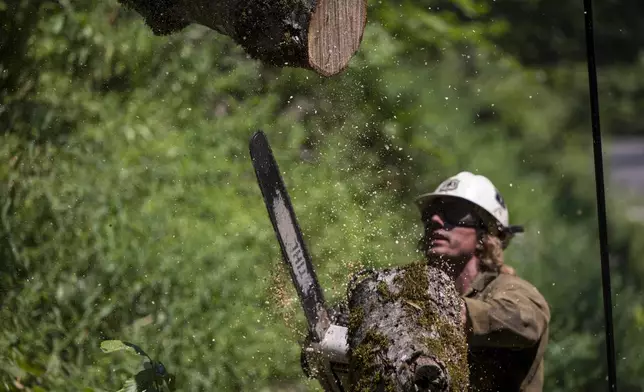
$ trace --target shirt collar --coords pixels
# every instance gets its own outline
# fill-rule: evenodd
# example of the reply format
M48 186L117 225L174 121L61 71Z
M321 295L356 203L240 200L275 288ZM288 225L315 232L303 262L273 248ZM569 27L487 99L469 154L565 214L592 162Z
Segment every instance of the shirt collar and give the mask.
M470 286L462 296L470 297L479 292L483 291L487 285L493 281L498 275L498 272L486 271L479 273L473 281Z

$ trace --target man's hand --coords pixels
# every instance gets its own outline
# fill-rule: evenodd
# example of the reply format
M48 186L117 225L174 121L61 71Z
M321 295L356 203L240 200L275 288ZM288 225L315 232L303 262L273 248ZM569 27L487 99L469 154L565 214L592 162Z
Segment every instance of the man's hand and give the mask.
M345 302L341 301L330 307L329 312L329 316L333 324L348 327L349 321L349 310L348 306ZM310 347L311 342L314 338L309 333L304 341L300 343L301 347L300 359L300 363L303 373L309 378L314 378L315 376L316 369L312 368L315 364L310 363L306 351L306 349Z

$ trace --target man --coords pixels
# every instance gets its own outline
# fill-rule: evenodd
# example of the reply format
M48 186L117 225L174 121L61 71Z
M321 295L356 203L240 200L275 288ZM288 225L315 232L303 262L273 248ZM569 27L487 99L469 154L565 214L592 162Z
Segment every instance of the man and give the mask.
M538 290L526 281L516 276L513 269L504 264L503 252L516 232L523 230L519 227L509 225L508 211L503 199L494 185L486 177L463 171L441 183L434 192L419 196L416 200L424 225L424 234L418 245L428 262L439 267L453 278L457 289L464 299L462 314L469 350L471 392L541 392L543 387L544 365L543 355L548 341L548 328L550 320L549 306Z
M504 201L497 189L486 177L466 172L462 172L442 182L434 192L419 196L416 200L424 226L424 234L419 242L419 248L426 257L427 262L444 270L454 281L456 287L463 298L462 319L468 342L468 359L470 370L470 392L542 392L544 372L543 356L548 340L550 312L547 302L534 286L517 276L512 268L504 264L503 252L516 232L522 231L521 227L509 225L508 211ZM348 325L346 305L341 303L331 311L335 324ZM306 358L302 354L301 361L304 372L310 376Z

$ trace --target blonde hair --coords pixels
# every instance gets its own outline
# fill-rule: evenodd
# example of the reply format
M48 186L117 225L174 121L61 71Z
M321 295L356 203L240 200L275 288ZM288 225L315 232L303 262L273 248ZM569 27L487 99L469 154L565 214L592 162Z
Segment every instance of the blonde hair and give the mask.
M482 237L479 242L478 250L477 254L480 260L480 264L481 270L508 274L511 275L516 275L514 268L504 264L503 244L500 238L486 233L482 235Z

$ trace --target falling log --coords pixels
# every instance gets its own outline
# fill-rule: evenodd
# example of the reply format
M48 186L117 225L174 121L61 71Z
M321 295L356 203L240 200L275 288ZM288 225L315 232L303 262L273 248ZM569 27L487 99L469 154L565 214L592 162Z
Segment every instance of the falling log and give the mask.
M355 284L351 284L348 290L349 324L348 341L350 350L349 377L350 391L375 391L398 392L421 391L444 392L462 392L468 389L469 377L466 340L460 320L461 299L452 281L444 272L421 263L415 263L407 266L371 272Z
M222 34L230 37L238 44L253 58L277 67L295 67L311 69L323 76L333 76L344 70L360 45L366 22L367 0L118 0L123 4L133 9L145 19L146 23L156 35L168 35L179 31L193 23L203 25Z

